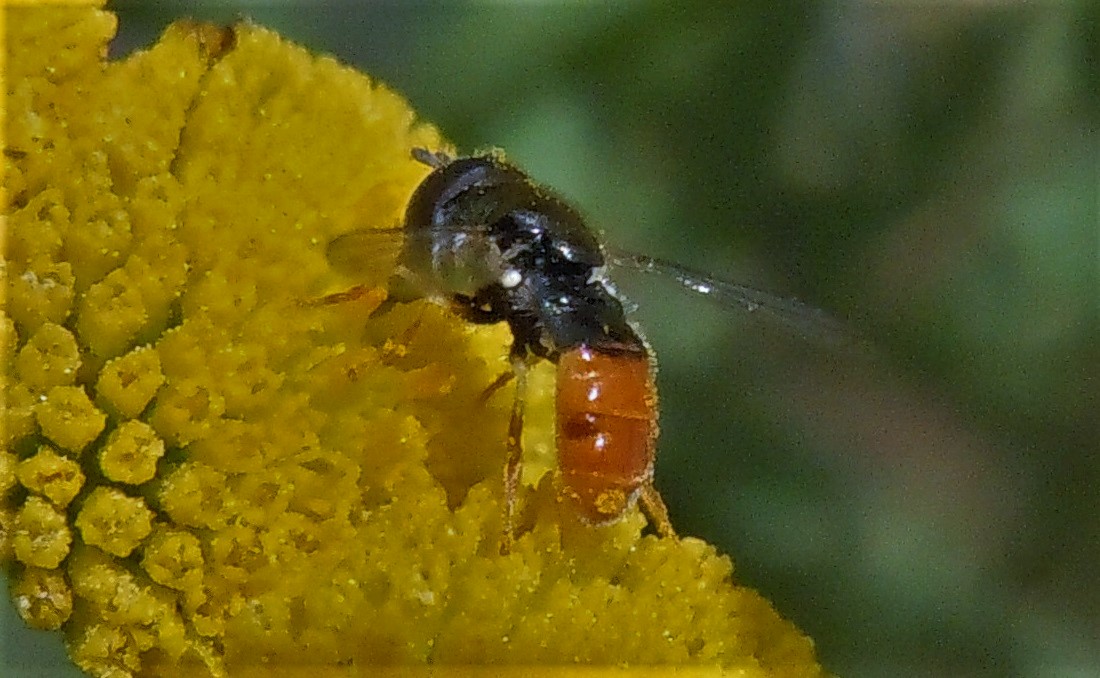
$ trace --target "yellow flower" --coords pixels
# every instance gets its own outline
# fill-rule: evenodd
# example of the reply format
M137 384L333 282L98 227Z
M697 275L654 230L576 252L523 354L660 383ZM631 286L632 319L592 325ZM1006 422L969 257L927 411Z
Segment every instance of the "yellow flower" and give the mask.
M188 22L173 24L154 47L113 63L102 59L116 20L93 6L8 8L5 166L6 303L0 325L5 364L4 446L0 452L0 557L10 564L15 605L29 626L64 629L72 661L93 675L129 675L187 663L217 675L266 666L358 666L382 663L681 663L731 668L746 676L817 676L811 643L755 593L732 583L730 561L699 540L644 537L638 513L605 529L586 526L558 501L552 478L552 365L533 373L520 535L510 556L500 556L502 467L510 402L504 394L480 403L485 388L507 367L508 332L501 327L472 327L427 302L382 306L391 263L380 253L357 280L342 279L328 266L326 244L348 230L397 226L409 195L428 170L409 158L412 147L442 148L438 132L419 122L401 97L329 57L317 57L252 24L221 28ZM329 305L310 302L363 281L374 287L358 301Z

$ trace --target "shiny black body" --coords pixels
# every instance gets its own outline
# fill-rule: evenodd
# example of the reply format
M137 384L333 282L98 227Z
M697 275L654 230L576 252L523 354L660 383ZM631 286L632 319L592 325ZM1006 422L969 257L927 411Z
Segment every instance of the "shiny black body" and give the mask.
M436 168L415 191L407 208L405 226L407 241L402 264L428 293L447 300L464 318L477 323L508 322L514 338L513 358L525 358L531 355L556 361L562 353L584 345L608 354L647 354L643 341L627 321L622 305L604 278L605 257L597 240L570 205L533 183L522 171L491 155L453 159L428 155Z

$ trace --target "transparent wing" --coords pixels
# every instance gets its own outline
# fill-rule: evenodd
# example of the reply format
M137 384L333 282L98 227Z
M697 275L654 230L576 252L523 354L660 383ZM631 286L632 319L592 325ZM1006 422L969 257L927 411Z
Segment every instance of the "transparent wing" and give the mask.
M327 245L326 256L330 266L340 274L359 281L381 282L387 279L395 270L398 258L405 241L405 231L399 227L379 229L364 229L352 231L336 237Z
M846 325L822 310L794 299L784 298L756 289L685 268L672 262L644 255L609 248L606 255L613 266L636 270L645 273L654 273L674 281L684 288L712 300L721 305L752 314L763 314L808 338L839 347L855 348L863 343Z
M429 234L424 231L411 234L400 227L355 230L336 237L326 246L326 257L332 269L355 283L357 287L386 287L391 301L407 302L423 298L425 290L431 290L432 286L419 279L410 271L399 264L403 248L409 245L410 238L429 238ZM423 247L428 248L430 243L424 243Z

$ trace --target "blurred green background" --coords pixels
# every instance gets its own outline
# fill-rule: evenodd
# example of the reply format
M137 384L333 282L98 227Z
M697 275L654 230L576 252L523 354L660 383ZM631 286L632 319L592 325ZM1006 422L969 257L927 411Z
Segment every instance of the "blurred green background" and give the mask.
M187 16L227 23L245 15L317 51L331 53L396 89L464 151L494 146L575 202L610 242L830 309L874 348L841 350L692 296L659 279L623 279L621 286L639 307L635 315L660 357L663 428L657 479L680 532L708 539L734 559L737 579L759 590L816 641L823 665L842 676L1100 676L1100 311L1097 254L1100 249L1100 4L999 2L753 2L281 3L112 3L121 20L113 57L152 43L171 19ZM60 648L54 636L18 630L18 618L3 606L4 652Z

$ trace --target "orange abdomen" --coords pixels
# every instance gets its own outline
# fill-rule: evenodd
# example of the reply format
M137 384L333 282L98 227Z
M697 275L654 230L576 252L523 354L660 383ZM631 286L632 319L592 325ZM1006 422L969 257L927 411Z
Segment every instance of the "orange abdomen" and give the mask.
M643 353L604 353L586 345L561 354L558 362L557 385L557 450L564 491L574 502L581 516L589 522L597 524L617 520L633 504L642 485L652 479L657 431L657 398L649 358Z

